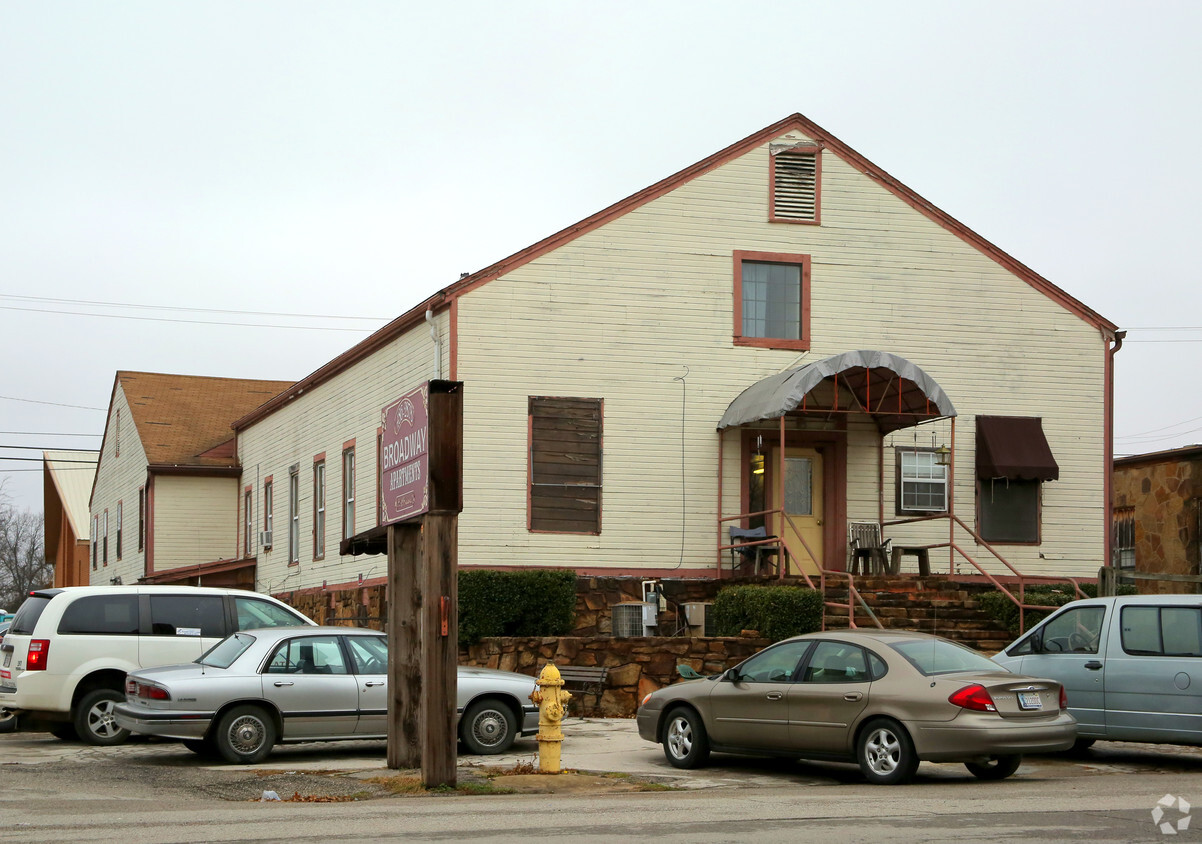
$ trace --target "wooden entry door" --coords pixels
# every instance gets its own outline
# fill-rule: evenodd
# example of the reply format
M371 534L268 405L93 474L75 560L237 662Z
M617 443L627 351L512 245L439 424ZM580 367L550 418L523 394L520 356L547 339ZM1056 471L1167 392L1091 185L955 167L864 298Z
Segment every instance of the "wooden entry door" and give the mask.
M790 554L789 574L799 574L798 562L808 574L817 574L824 558L824 504L823 455L817 449L787 446L784 455L784 477L780 479L780 452L779 446L770 448L766 468L767 476L766 495L770 509L779 510L781 500L788 519L783 518L779 513L774 515L773 534L783 537Z

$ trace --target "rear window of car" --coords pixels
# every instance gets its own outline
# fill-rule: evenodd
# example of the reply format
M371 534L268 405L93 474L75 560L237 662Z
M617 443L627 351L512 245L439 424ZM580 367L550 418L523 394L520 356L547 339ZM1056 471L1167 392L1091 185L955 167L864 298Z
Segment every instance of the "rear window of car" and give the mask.
M235 633L217 644L195 661L199 664L222 669L230 667L255 641L255 637L245 633Z
M272 627L306 625L310 622L303 616L287 608L265 600L253 598L237 597L235 603L238 630L249 630Z
M162 636L200 636L212 638L222 638L226 633L223 598L219 595L150 595L152 634Z
M1123 608L1121 615L1121 631L1122 645L1125 652L1132 655L1191 657L1202 656L1202 607L1188 607L1129 606Z
M53 596L32 595L24 601L14 617L10 631L14 634L32 634L38 620Z
M76 599L65 609L58 628L58 634L125 635L135 635L139 633L139 615L137 595L129 594L84 596Z
M983 655L964 646L942 639L913 639L889 644L922 674L926 676L971 671L1007 672L1006 670Z

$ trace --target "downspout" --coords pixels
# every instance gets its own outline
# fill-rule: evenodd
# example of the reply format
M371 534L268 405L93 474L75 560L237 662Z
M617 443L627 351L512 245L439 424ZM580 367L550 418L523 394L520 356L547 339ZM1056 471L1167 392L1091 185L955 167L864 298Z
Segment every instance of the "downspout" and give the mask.
M1105 503L1104 514L1104 552L1103 565L1110 566L1114 564L1112 557L1113 493L1113 467L1114 459L1113 436L1114 394L1114 357L1122 347L1127 331L1116 331L1114 335L1114 345L1109 347L1105 361L1104 451L1105 468L1104 479L1104 499Z
M441 379L442 375L442 348L438 329L434 319L434 314L432 308L428 308L425 313L425 320L430 327L430 335L434 346L435 370L435 379Z

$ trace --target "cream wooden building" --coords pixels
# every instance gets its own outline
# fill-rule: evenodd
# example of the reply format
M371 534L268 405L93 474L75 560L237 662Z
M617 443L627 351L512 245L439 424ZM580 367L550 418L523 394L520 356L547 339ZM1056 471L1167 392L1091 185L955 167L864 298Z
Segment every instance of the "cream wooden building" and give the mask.
M237 539L238 549L257 562L257 589L274 593L381 581L386 558L341 553L371 547L378 519L377 448L381 408L425 380L440 378L464 383L464 507L459 524L461 566L568 567L584 573L714 577L731 573L730 530L763 525L789 572L847 569L849 524L874 523L898 546L926 547L936 572L1092 576L1107 558L1112 366L1116 326L961 224L806 118L795 114L590 217L446 288L235 422L238 465Z

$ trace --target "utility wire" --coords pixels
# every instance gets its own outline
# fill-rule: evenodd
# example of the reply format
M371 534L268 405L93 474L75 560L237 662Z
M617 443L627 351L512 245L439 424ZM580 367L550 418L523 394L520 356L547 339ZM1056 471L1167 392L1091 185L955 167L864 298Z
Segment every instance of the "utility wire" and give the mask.
M285 329L333 331L369 333L372 329L360 328L349 328L322 326L309 326L251 323L220 321L175 319L163 317L147 317L117 314L105 314L33 308L24 308L5 305L0 305L0 309L16 311L81 316L85 317L164 322L173 323Z
M9 461L32 462L42 463L45 462L43 458L21 457L0 456L0 461ZM59 463L76 463L92 465L96 465L98 461L66 459L54 459L50 462Z
M0 396L0 399L22 402L71 408L101 411L107 411L109 408L76 405L14 397L6 396Z
M0 435L37 436L53 436L76 437L97 437L104 436L100 433L76 433L54 432L18 431L0 431Z
M0 294L0 299L74 305L88 305L106 307L120 307L155 310L238 315L283 317L289 318L330 319L380 321L380 317L321 314L309 314L253 311L228 309L218 309L131 303L126 303L26 296L7 294Z
M33 450L37 451L52 450L86 451L91 451L99 453L97 449L74 449L48 448L40 446L12 445L0 445L0 449L10 449Z

